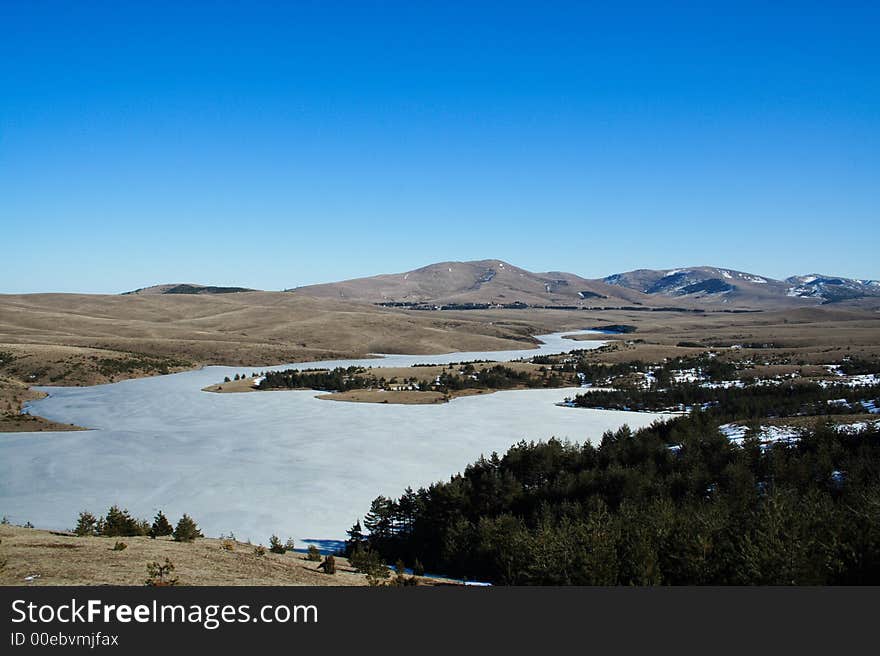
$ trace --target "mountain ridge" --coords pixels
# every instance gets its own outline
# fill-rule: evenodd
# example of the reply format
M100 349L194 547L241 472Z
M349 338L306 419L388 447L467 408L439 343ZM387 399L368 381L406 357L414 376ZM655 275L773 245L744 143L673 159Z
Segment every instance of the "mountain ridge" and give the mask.
M675 302L676 306L691 308L719 306L755 308L786 307L880 299L880 281L818 274L794 275L783 280L739 270L705 265L670 269L636 269L593 279L562 271L533 272L499 259L438 262L411 270L289 288L284 291L312 297L395 306L466 308L477 306L515 307L559 307L592 308L632 306L659 307ZM143 288L126 294L220 294L258 291L247 288L198 285L191 283L172 283Z

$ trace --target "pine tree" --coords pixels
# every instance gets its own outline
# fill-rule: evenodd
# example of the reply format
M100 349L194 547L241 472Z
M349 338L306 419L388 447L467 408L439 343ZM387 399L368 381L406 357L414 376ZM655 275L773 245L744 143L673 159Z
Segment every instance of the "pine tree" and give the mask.
M418 497L411 487L407 487L401 496L397 505L397 532L409 533L412 529L418 507Z
M127 509L120 509L117 505L112 505L104 519L103 527L101 534L108 537L120 537L140 535L144 533L143 527L141 523L130 515Z
M173 533L174 540L180 542L190 542L197 538L204 537L194 520L186 514L184 514L178 523Z
M279 537L273 534L270 538L269 544L270 544L269 548L270 552L278 554L285 554L285 548L281 541Z
M173 528L164 513L160 510L157 514L150 529L152 536L161 537L171 535L173 532Z
M370 510L364 517L364 525L370 532L370 537L380 540L390 537L392 533L395 510L395 505L392 500L382 496L380 496L373 500Z
M90 536L97 535L98 520L94 515L87 511L82 511L79 515L76 527L73 531L79 536Z
M362 546L365 541L365 537L362 531L360 520L358 519L354 525L346 532L349 538L346 542L345 552L347 556L356 551Z

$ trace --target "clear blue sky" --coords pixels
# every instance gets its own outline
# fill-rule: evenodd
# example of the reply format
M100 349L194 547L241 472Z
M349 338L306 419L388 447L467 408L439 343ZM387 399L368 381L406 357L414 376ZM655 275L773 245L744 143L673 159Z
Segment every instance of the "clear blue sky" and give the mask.
M863 278L880 278L880 2L672 3L428 2L276 3L48 2L0 0L0 223L4 244L0 267L0 291L116 292L161 282L232 284L271 289L409 269L436 261L499 258L533 270L567 270L592 278L632 268L714 264L778 277L814 271Z

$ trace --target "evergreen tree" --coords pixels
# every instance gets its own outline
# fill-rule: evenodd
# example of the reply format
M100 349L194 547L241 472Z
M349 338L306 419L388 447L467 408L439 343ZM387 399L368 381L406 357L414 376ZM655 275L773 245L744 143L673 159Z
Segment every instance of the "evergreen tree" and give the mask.
M121 509L117 506L113 504L108 511L103 523L101 534L107 537L121 537L141 535L145 534L148 526L145 528L143 523L138 521L130 515L127 509Z
M349 555L361 547L364 543L366 539L362 531L360 520L358 519L354 525L346 532L349 537L346 543L346 547L345 551L346 555Z
M379 541L391 537L393 529L395 513L395 504L389 499L383 496L379 496L372 502L370 510L364 517L364 525L370 533L371 541Z
M198 538L204 537L194 520L185 513L179 521L173 533L174 540L180 542L190 542Z
M161 537L171 535L173 532L173 528L164 513L160 510L155 517L151 527L151 534L157 537Z
M92 536L97 535L98 521L94 515L87 511L82 511L79 515L76 527L75 527L74 531L77 536Z

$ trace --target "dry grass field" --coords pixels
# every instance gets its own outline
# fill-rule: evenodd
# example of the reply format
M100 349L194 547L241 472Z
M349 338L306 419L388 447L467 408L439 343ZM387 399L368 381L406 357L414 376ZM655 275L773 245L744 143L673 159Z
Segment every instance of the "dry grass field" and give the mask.
M127 537L123 538L79 537L67 533L0 525L0 585L144 585L147 578L146 564L170 559L175 568L172 575L179 579L178 585L223 585L360 586L369 585L366 576L354 571L345 558L336 558L338 573L329 576L316 568L319 563L307 560L305 554L297 552L257 555L254 545L230 540L203 538L190 543L178 543L169 538ZM433 585L450 581L419 577L419 585ZM118 539L128 546L122 551L113 551Z
M506 349L533 342L524 327L500 327L480 321L478 317L451 318L441 313L412 313L369 305L310 298L290 293L254 292L216 295L167 295L125 296L58 294L0 295L0 344L71 346L139 354L198 363L255 365L310 359L325 359L381 352L432 353L457 350Z

